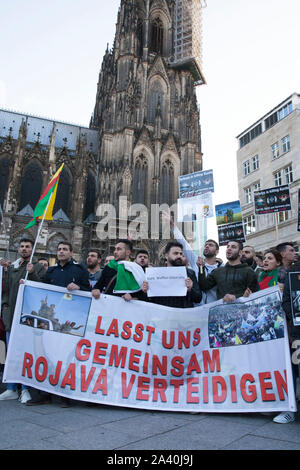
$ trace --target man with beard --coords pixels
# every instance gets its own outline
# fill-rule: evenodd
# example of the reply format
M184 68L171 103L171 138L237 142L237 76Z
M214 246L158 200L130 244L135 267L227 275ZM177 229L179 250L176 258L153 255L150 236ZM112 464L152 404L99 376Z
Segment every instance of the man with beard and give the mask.
M192 269L186 268L187 273L187 277L185 281L187 289L187 293L185 297L180 296L162 297L155 297L147 298L149 302L176 308L192 308L196 304L200 303L202 296L197 281L196 277ZM165 250L166 268L180 266L185 266L182 244L174 241L168 243ZM149 285L147 281L144 281L142 288L143 292L147 293Z
M89 281L92 289L94 286L100 278L102 273L102 269L100 269L101 257L101 255L99 251L95 250L89 250L86 262L87 269L89 273Z
M19 257L8 269L4 279L4 283L2 301L2 316L6 331L6 340L8 345L17 297L20 284L26 276L26 272L28 272L28 279L37 282L41 281L45 273L44 267L39 262L30 262L33 248L33 241L27 238L22 238L19 243L18 251ZM7 390L0 395L0 400L18 399L17 384L13 383L7 383ZM32 398L26 386L22 385L22 389L20 399L21 403L25 404Z
M251 293L259 290L256 274L254 272L247 264L241 263L241 259L243 247L243 243L236 241L231 241L227 244L226 253L227 262L225 266L221 266L216 269L206 277L204 273L199 273L199 285L201 290L207 291L216 286L217 299L223 299L223 302L234 302L238 297L247 296ZM199 261L199 266L203 266L204 262Z
M242 252L241 261L242 263L246 263L249 266L255 271L258 276L263 269L259 267L256 261L256 254L254 249L252 246L244 245Z
M210 239L205 242L204 251L203 249L204 263L201 257L198 257L198 262L203 264L203 270L206 277L219 267L224 265L221 261L216 258L219 252L219 246L217 242L211 239ZM200 306L206 304L217 301L217 290L216 286L211 289L205 292L203 292Z
M149 254L147 250L142 249L138 250L138 251L134 260L134 262L140 265L143 269L145 272L145 270L149 265Z

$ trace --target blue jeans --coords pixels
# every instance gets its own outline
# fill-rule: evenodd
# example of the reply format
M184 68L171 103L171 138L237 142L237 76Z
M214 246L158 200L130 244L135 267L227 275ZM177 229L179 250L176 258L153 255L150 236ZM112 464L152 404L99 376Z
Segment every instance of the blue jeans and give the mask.
M17 387L18 384L14 383L7 383L7 390L11 390L16 391ZM10 334L10 333L8 330L6 333L6 347L8 347L9 340ZM22 384L21 387L22 390L28 389L28 387Z

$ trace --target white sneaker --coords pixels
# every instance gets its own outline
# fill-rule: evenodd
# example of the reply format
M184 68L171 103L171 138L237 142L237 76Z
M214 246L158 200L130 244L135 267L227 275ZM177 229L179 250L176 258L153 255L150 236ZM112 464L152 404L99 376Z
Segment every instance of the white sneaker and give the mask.
M295 412L283 412L273 418L273 422L281 424L285 424L293 422L295 420L294 413Z
M27 401L31 400L31 396L28 390L27 389L23 389L20 396L20 402L23 404L27 403Z
M0 400L5 400L18 399L18 392L13 390L7 390L1 394L0 395Z

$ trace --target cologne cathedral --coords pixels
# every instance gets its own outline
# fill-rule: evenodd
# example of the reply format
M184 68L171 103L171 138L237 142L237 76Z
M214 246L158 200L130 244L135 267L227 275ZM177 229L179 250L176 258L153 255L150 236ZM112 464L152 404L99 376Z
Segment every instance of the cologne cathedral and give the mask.
M89 248L100 249L104 256L111 253L115 239L106 240L99 238L96 230L98 221L97 208L102 204L112 204L116 209L117 223L122 217L119 201L125 199L127 206L137 203L144 204L149 210L152 204L167 204L171 206L178 199L178 176L202 170L201 132L195 86L205 83L201 69L201 27L202 3L198 0L121 0L112 48L106 50L99 75L95 105L89 126L83 127L30 115L0 109L0 201L6 228L6 239L2 228L0 232L0 255L5 253L7 238L12 259L16 258L19 239L25 235L35 239L37 230L36 226L24 232L24 228L32 217L34 208L43 190L63 162L64 167L59 184L53 214L53 220L44 223L36 253L54 262L57 244L63 240L72 241L75 259L80 260ZM141 239L134 242L136 248L152 248L151 241ZM163 243L158 243L155 248L158 254L163 247Z

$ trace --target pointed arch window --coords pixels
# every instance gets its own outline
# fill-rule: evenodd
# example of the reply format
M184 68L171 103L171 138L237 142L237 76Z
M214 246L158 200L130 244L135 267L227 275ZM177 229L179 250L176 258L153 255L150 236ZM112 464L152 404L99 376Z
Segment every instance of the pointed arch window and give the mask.
M132 202L135 203L146 204L147 200L147 194L148 186L147 182L148 178L148 163L146 158L144 155L140 155L135 162L133 178L133 193Z
M163 24L159 17L157 18L152 21L151 28L151 46L150 48L151 52L157 53L158 54L163 55L163 49L164 31Z
M21 210L29 204L33 210L34 209L41 195L42 186L43 182L42 171L41 167L38 162L33 162L26 166L23 176L21 187L21 193L19 206L19 210Z
M144 56L143 55L143 37L144 33L143 20L141 19L139 19L137 25L137 55L140 57Z
M0 161L0 201L1 207L3 207L6 193L8 185L9 171L9 158L7 157L3 157Z
M174 171L174 165L168 158L162 165L160 185L160 204L165 203L171 206L174 202L174 186L175 182Z
M59 182L57 190L56 198L54 206L53 212L54 216L58 210L62 209L65 213L69 218L70 206L70 197L71 181L71 177L68 170L64 166L64 168L60 176Z
M86 188L85 200L84 213L83 219L84 221L90 216L94 213L95 209L96 197L96 185L95 178L91 172L89 172L87 177Z

